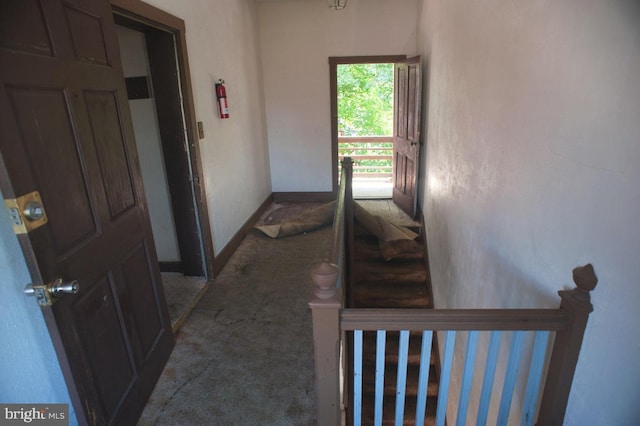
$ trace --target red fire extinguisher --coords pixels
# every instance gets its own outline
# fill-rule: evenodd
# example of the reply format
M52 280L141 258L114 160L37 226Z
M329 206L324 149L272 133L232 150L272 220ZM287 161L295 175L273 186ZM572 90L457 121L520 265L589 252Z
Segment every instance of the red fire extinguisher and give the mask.
M225 119L229 118L228 102L227 101L226 89L224 85L224 80L220 79L215 83L215 85L217 98L220 117L221 119Z

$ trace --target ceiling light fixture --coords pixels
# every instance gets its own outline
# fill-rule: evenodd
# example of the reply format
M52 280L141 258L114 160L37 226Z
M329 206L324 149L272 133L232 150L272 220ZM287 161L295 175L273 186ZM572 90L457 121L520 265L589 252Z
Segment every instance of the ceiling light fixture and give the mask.
M347 0L328 0L329 7L332 9L338 10L343 9L345 8L347 4Z

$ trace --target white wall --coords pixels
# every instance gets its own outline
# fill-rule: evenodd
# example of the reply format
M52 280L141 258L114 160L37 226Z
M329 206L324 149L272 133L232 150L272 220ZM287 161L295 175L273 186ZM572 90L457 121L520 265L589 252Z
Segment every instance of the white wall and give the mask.
M212 229L215 254L219 253L244 223L270 195L271 187L262 84L262 69L259 56L256 7L253 0L195 0L178 2L171 0L149 0L146 2L185 20L187 44L193 89L196 119L204 124L205 139L200 140L205 185ZM220 78L225 79L231 119L219 120L214 87L215 81Z
M421 7L418 42L419 52L426 56L429 91L427 148L421 165L427 169L420 200L425 213L436 307L554 307L558 305L557 289L571 287L571 268L591 261L601 282L591 295L595 310L588 325L568 407L565 425L630 425L639 423L640 355L640 283L640 225L640 60L640 3L632 1L577 0L524 2L423 0Z
M326 0L302 1L258 2L258 7L268 129L269 155L271 165L272 187L274 192L332 191L332 166L330 112L329 73L328 56L384 55L399 54L414 55L416 50L416 26L417 0L349 0L347 8L339 11L329 10Z
M78 424L55 352L40 309L34 298L26 296L23 292L24 287L31 282L29 273L16 237L13 231L5 208L0 208L0 305L2 312L2 319L0 323L0 340L3 348L0 352L0 403L60 403L69 404L70 424Z
M180 261L180 257L165 167L155 102L152 95L149 99L129 99L129 104L145 193L158 260L162 262ZM151 76L144 33L116 25L124 77ZM151 93L151 80L149 80Z

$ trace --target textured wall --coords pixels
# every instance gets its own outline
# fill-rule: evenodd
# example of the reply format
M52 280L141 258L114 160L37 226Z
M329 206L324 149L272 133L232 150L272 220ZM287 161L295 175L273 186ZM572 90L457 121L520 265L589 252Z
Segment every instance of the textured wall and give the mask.
M417 0L350 0L347 7L341 11L329 10L326 1L299 1L263 2L258 4L261 48L263 65L270 161L274 192L291 191L330 191L332 187L332 165L330 115L329 71L328 56L415 54L416 44L416 22Z
M204 124L205 138L200 141L207 197L216 255L223 248L242 225L271 193L271 183L267 143L262 80L262 68L260 60L256 6L253 0L196 0L179 2L171 0L148 0L147 2L184 20L195 104L196 119ZM219 120L214 85L218 78L225 79L231 119Z
M2 314L0 325L0 341L3 348L0 352L0 402L5 403L62 403L69 404L70 424L78 424L55 352L40 309L34 297L27 297L23 292L24 287L32 282L16 237L13 231L5 208L0 208L0 295Z
M436 307L556 307L558 302L556 290L571 286L571 268L591 261L601 282L591 296L595 309L587 329L566 418L567 425L638 425L640 413L637 397L640 386L640 331L639 324L640 228L637 224L640 208L640 3L632 1L565 1L509 2L498 0L476 2L424 0L421 6L418 42L420 52L427 57L429 95L427 148L421 165L426 169L420 200L426 215Z

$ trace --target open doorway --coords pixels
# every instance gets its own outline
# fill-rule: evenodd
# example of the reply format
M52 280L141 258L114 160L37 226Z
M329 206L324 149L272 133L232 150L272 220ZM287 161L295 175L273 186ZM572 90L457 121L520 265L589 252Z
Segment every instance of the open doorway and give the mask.
M130 18L122 14L115 14L116 31L120 48L123 69L144 187L163 284L173 328L176 332L191 309L204 292L210 273L212 256L208 256L207 247L211 246L210 237L203 230L208 227L208 216L203 215L201 202L194 183L199 183L200 175L193 162L199 161L192 138L188 131L185 102L180 65L174 33L154 25ZM203 216L207 222L203 225Z
M349 156L355 159L354 176L359 173L361 178L366 178L366 174L372 173L371 184L359 187L354 178L353 190L354 198L391 198L409 217L414 218L417 213L417 189L419 158L421 141L420 137L421 119L421 57L417 56L408 59L403 55L390 56L344 57L329 57L330 79L333 188L333 192L337 193L338 184L339 158ZM351 125L345 116L341 116L340 103L345 111L353 107L348 104L352 101L359 102L360 92L365 93L363 106L379 101L371 93L377 94L378 89L370 86L370 80L376 80L379 68L370 64L388 64L393 67L393 91L392 136L346 135L361 126ZM375 186L376 174L382 174L384 180L388 179L388 154L391 150L391 195L387 193L389 183L383 181L384 188L380 192L371 190L368 186ZM365 113L369 120L387 121L370 114ZM344 76L344 86L339 86L339 72ZM364 133L370 132L376 125L365 129ZM366 63L366 67L353 66ZM362 112L354 115L361 118Z
M353 198L364 199L392 199L393 185L393 129L394 107L394 63L406 58L398 54L397 56L354 57L336 57L330 58L332 109L332 127L334 162L334 188L337 187L339 163L344 157L351 157L354 162L353 189Z

